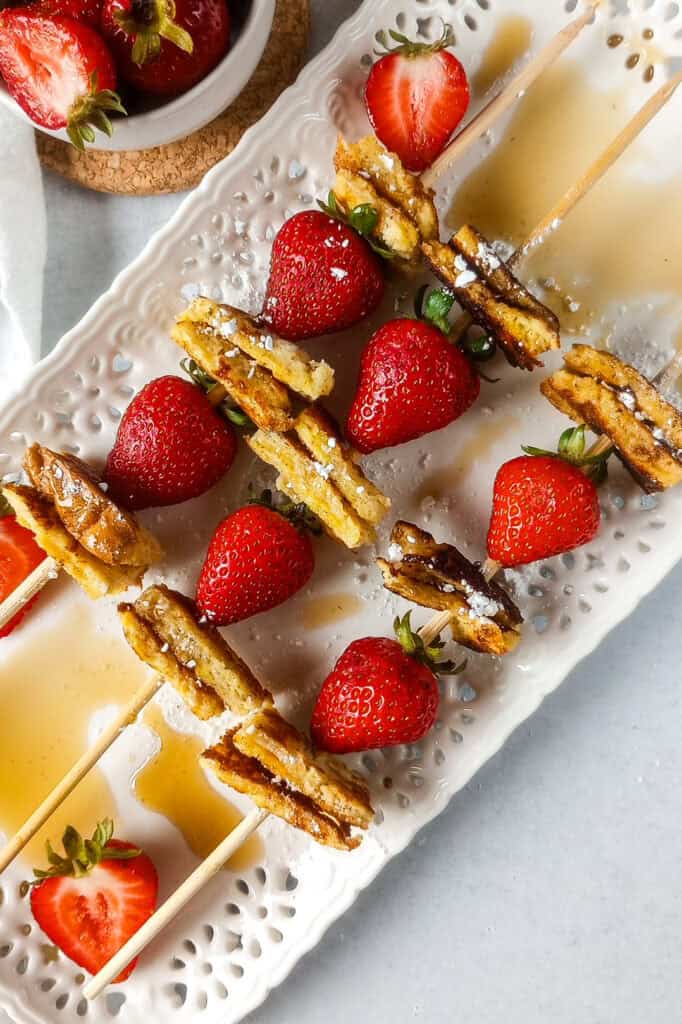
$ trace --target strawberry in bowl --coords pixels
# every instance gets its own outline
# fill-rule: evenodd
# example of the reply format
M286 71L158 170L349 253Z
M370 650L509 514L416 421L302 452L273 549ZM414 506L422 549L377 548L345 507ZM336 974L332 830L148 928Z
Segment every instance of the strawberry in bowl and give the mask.
M0 104L64 141L106 150L140 150L167 144L197 131L223 111L241 91L259 63L271 30L276 0L251 0L244 18L230 12L230 0L106 0L28 0L23 8L7 8L0 17ZM36 23L26 24L23 17L42 18L47 42L34 46Z

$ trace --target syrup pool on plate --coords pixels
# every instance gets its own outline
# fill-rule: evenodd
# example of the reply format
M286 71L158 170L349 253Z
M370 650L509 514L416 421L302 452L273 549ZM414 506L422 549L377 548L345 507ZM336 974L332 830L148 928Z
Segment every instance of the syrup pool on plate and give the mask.
M363 608L363 602L356 594L341 592L316 596L304 602L301 611L301 620L305 629L312 630L337 623L353 616Z
M472 78L472 90L475 96L485 96L499 80L511 70L530 49L532 38L532 21L527 17L515 14L506 16L501 19L491 41L483 54L481 61Z
M666 296L682 316L682 194L677 177L645 182L632 174L633 163L641 159L643 143L635 143L553 234L527 258L523 268L524 280L548 283L544 298L559 315L564 333L579 333L604 318L609 308L657 293ZM608 139L613 138L629 118L622 90L600 91L591 86L579 66L565 59L543 74L520 101L501 141L460 185L446 220L452 230L470 221L489 237L519 244L539 220L600 153Z
M43 616L32 622L26 621L11 639L11 653L0 661L0 829L7 835L12 835L88 748L88 726L93 713L107 706L124 706L145 677L145 669L122 639L97 629L88 608L75 601L66 610L43 625ZM67 823L90 835L97 821L107 816L117 818L113 794L103 775L96 768L83 780L21 854L28 863L39 867L45 859L44 844L46 837L58 842ZM41 603L51 600L48 591L41 598Z
M105 708L122 708L141 685L149 670L139 661L120 634L97 626L94 610L77 594L42 614L40 604L9 641L0 665L0 831L9 836L15 832L90 745L89 728L93 715ZM178 829L197 856L204 857L242 818L234 806L211 786L197 758L205 746L199 738L175 732L166 723L157 704L149 704L143 720L158 736L162 747L137 774L134 793L143 805L167 817ZM46 837L57 843L69 823L88 835L102 817L113 817L118 834L125 836L125 822L120 819L113 790L102 772L95 766L22 852L25 865L44 866ZM244 846L230 866L241 868L257 861L262 848L256 836ZM125 761L120 767L122 785L131 785L132 766ZM40 602L51 600L48 591Z
M138 800L150 810L164 815L178 828L190 848L199 858L204 859L242 820L243 815L211 785L199 758L206 745L198 737L178 732L169 726L158 704L151 704L144 711L141 722L154 732L160 743L159 751L138 771L134 781L134 791ZM262 842L257 836L252 836L226 865L229 869L242 870L257 863L262 854Z

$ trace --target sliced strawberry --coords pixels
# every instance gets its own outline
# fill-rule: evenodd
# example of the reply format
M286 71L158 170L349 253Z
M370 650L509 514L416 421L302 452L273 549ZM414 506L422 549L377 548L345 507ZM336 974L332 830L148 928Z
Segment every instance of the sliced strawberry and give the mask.
M15 516L8 513L0 518L0 602L4 601L45 558L45 553L37 544L32 533L17 523ZM18 625L37 599L37 594L0 632L0 638L8 636Z
M48 17L60 16L67 17L90 26L94 29L98 29L102 7L102 0L36 0L31 5L30 9L32 13L39 13Z
M46 872L35 871L39 881L31 891L31 907L36 921L51 941L77 964L95 975L144 923L155 912L158 890L158 877L152 861L131 843L112 839L113 823L106 819L97 826L92 839L86 841L70 826L63 835L65 857L56 854L48 844L48 856L51 866ZM136 964L136 960L128 965L114 981L120 983L130 975Z
M365 100L368 114L376 135L387 148L398 155L405 167L414 172L422 171L431 164L445 146L466 112L469 104L469 88L464 68L456 57L446 49L455 42L451 27L445 24L441 38L433 43L416 43L392 30L388 34L398 45L392 48L386 46L386 52L373 66L366 85ZM386 33L377 37L386 45Z
M64 16L46 16L30 8L9 8L0 12L0 72L11 95L35 123L50 130L66 128L71 142L80 150L95 139L95 128L110 136L113 130L107 111L126 113L116 93L116 72L112 56L102 38L89 26Z

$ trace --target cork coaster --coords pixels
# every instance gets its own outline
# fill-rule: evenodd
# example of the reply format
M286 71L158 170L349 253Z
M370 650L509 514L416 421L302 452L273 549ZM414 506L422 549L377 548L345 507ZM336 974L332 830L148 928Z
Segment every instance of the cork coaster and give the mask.
M70 180L94 190L111 193L145 195L175 192L196 187L208 170L234 149L244 132L263 116L283 90L294 81L304 61L310 25L309 0L278 0L270 37L260 63L251 80L227 110L212 122L183 140L150 150L117 152L87 151L81 154L68 143L37 132L38 152L43 165Z

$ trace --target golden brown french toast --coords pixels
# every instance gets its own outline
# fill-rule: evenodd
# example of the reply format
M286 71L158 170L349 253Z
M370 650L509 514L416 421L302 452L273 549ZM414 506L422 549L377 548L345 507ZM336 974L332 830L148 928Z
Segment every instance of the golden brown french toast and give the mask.
M282 819L294 827L306 832L318 843L341 850L351 850L357 847L361 841L361 837L352 835L350 826L344 822L338 822L318 808L312 800L292 788L269 771L257 760L240 752L234 744L235 729L224 735L220 741L203 752L202 759L222 782L251 799L257 806Z
M470 562L455 546L445 543L437 543L429 533L408 522L398 521L391 532L391 560L377 559L387 589L421 606L452 613L451 626L453 638L459 643L475 651L499 655L507 654L516 647L521 637L522 616L512 600L500 586L486 579L478 566Z
M577 422L586 424L595 432L609 438L617 455L645 491L650 492L664 490L682 481L682 415L635 369L612 354L583 344L573 346L564 356L564 367L549 376L541 384L542 393L557 409Z
M138 521L134 515L113 502L102 488L98 477L84 462L72 455L55 451L36 443L28 448L24 457L24 466L33 484L45 500L49 501L68 532L84 548L107 565L137 566L144 570L161 559L163 552L158 542Z
M348 769L342 761L323 752L315 753L307 737L282 717L273 706L256 711L234 734L233 741L237 749L245 755L255 758L270 772L310 799L320 809L337 820L366 829L372 821L374 813L370 803L367 786L361 777Z
M245 715L273 701L271 695L259 682L246 664L228 644L218 630L208 624L200 622L194 604L183 595L163 585L155 585L146 589L133 604L119 604L119 613L127 640L141 659L171 683L198 717L205 719L220 714L227 708L237 715Z
M53 503L44 498L36 488L22 485L7 484L3 488L3 493L14 512L19 523L34 534L38 545L52 558L81 586L89 597L96 599L112 594L123 593L131 587L140 585L144 569L138 566L108 565L85 549L67 530L58 516Z
M482 327L494 337L511 365L530 370L542 364L540 357L544 352L560 347L560 324L555 314L532 295L511 272L508 267L495 253L489 242L473 226L465 225L452 237L447 245L435 241L422 244L422 252L428 265L452 293L474 322Z

